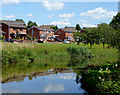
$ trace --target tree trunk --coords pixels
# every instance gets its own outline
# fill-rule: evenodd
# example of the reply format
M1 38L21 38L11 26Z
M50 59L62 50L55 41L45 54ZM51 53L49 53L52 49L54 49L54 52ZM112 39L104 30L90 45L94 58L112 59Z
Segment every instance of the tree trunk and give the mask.
M90 48L92 48L92 44L90 42Z
M103 41L103 50L105 47L105 43Z

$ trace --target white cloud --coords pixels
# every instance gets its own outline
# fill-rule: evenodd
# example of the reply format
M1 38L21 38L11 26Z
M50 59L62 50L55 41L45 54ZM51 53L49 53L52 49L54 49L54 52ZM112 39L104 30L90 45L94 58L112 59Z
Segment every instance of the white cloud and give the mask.
M7 15L9 16L4 16L4 18L8 19L15 18L15 16L13 15Z
M88 10L90 11L80 13L80 16L84 16L91 17L93 19L110 19L115 15L118 13L114 11L109 11L106 9L102 9L104 8L100 7L98 8L97 8L93 10Z
M89 24L81 24L82 27L97 27L97 25Z
M59 78L63 79L72 80L70 79L75 80L76 76L72 74L67 74L59 76Z
M29 14L26 16L31 17L32 17L32 14Z
M49 15L48 18L53 18L55 16L53 15Z
M60 84L50 83L43 88L45 94L46 93L52 91L57 91L55 92L60 91L66 90L65 89L65 88L63 84Z
M42 3L43 7L45 7L48 11L59 10L63 9L64 5L65 4L57 1L53 2L49 2L44 0Z
M81 24L85 23L88 23L88 20L80 19L76 22Z
M13 4L19 4L20 2L20 0L2 0L2 4L4 5Z
M0 21L2 18L3 17L0 17Z
M65 14L59 15L60 18L71 18L75 16L75 13L69 13Z
M54 21L50 24L61 26L70 25L70 23L66 21Z

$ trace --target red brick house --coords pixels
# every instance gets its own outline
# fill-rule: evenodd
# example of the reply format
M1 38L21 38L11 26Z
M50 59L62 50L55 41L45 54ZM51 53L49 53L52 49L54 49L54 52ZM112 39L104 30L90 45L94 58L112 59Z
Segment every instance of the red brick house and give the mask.
M42 39L44 41L53 41L54 39L54 31L55 33L54 29L50 28L54 26L55 25L43 25L41 26L35 26L31 27L28 31L28 36L39 39Z
M62 28L56 31L55 34L55 35L59 35L55 37L57 38L56 39L60 40L61 41L67 40L70 41L74 41L73 34L74 32L78 32L77 31L75 27L65 27L67 28Z
M28 27L26 27L24 22L20 21L14 21L4 20L0 20L0 24L2 25L1 30L5 32L6 34L4 37L4 39L13 39L17 37L17 34L20 39L24 39L25 41L26 37L27 33L26 34L27 28Z

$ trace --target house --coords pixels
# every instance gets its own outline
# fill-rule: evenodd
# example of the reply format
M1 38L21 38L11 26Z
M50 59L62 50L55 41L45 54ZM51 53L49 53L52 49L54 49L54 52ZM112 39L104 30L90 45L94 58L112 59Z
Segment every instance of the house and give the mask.
M35 26L31 27L28 31L28 36L38 39L42 39L44 41L53 41L54 39L54 31L55 33L54 29L50 28L54 26L55 25L43 25L41 26Z
M0 25L0 36L6 37L5 36L6 33L5 32L1 30L2 26L1 22Z
M57 38L56 39L60 41L68 40L69 41L74 41L73 34L74 32L78 32L77 31L75 27L65 27L67 28L62 28L58 29L55 33L55 35L59 35L55 37Z
M20 21L14 21L4 20L0 20L0 24L2 25L1 30L5 32L6 34L4 37L4 39L13 39L18 37L19 38L25 40L27 35L26 30L27 32L27 27L26 27L24 22Z

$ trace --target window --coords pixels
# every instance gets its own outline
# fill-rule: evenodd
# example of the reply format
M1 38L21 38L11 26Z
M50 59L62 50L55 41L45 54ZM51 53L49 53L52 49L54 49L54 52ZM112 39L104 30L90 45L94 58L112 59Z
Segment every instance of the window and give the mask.
M13 30L17 30L18 29L14 27Z
M69 40L71 40L71 37L69 37Z
M59 33L60 35L60 32Z
M20 31L23 31L23 28L20 28Z
M43 34L44 33L47 31L43 30Z
M49 31L49 33L52 33L52 31Z

